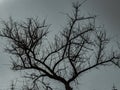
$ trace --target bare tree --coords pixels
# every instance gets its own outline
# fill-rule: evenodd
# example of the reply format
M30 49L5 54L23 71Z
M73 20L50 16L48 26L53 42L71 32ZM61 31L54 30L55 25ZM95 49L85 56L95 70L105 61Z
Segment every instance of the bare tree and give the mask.
M110 40L107 36L105 31L100 29L104 29L103 28L95 26L95 20L96 16L81 16L80 8L83 3L82 4L77 2L78 3L73 3L73 9L72 14L66 14L68 19L67 25L64 27L63 31L61 31L59 35L55 35L54 41L49 40L47 34L48 36L49 30L49 25L46 24L45 19L41 24L38 19L28 18L26 22L19 23L14 21L10 18L11 19L7 22L3 21L4 26L2 29L0 36L5 38L9 41L9 45L5 50L9 53L17 57L13 59L12 65L12 69L15 70L32 70L27 76L33 80L33 83L40 82L48 87L50 85L47 85L44 81L45 77L46 78L58 81L64 84L66 90L73 90L73 86L72 88L71 83L77 80L82 74L95 68L99 68L101 66L109 65L114 64L120 67L119 62L120 56L119 58L119 53L112 51L108 53L109 46L107 49L107 45L111 42L109 42Z
M10 86L10 90L16 90L16 83L15 85L14 81L12 81Z
M112 90L118 90L115 85L113 85Z
M14 87L13 81L11 85L11 90L15 90L15 85Z

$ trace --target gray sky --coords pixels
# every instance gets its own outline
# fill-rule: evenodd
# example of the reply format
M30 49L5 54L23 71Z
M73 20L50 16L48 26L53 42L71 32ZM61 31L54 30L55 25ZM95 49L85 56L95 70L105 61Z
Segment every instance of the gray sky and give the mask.
M61 25L62 27L65 23L65 16L60 12L64 12L68 13L71 12L72 7L71 3L77 0L0 0L0 19L7 20L9 16L12 16L14 19L19 20L23 20L28 17L34 17L38 16L42 20L46 18L49 24L52 24L51 29L52 33L53 32L61 30ZM105 29L108 30L113 36L113 33L119 35L120 33L120 11L119 13L120 5L120 0L88 0L81 9L83 14L83 15L88 14L95 15L93 14L98 15L97 22L98 23L101 25L105 25ZM118 89L120 90L120 70L118 69L113 66L109 67L102 68L99 70L94 70L89 72L85 74L79 79L80 83L77 90L81 89L82 90L111 90L113 84L115 84ZM6 64L9 64L10 59L9 55L2 51L5 44L3 40L4 39L0 39L0 83L0 88L7 88L9 85L11 81L11 79L15 79L18 78L18 74L17 73L10 70L8 65ZM80 1L82 0L78 0Z

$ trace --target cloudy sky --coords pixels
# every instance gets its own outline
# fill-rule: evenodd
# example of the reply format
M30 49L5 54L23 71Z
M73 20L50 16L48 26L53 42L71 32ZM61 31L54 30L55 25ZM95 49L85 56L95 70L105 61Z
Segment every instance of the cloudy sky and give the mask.
M56 32L60 30L61 28L65 23L65 16L61 13L67 13L71 12L71 3L76 0L4 0L0 0L0 20L9 20L7 19L11 16L16 20L25 20L25 18L32 17L38 17L43 20L43 19L47 19L48 23L51 24L52 24L51 29L52 32ZM90 14L90 15L94 15L94 14L98 16L97 21L98 24L103 25L104 25L106 30L112 35L119 36L120 32L120 8L120 0L88 0L81 9L83 15ZM79 89L84 90L111 90L113 84L115 84L118 89L120 90L120 70L117 68L113 66L110 67L102 68L99 70L94 70L85 74L81 79L80 77L80 84L78 87ZM2 39L0 39L0 88L2 89L6 89L9 85L12 79L16 79L18 78L18 74L17 73L12 71L9 69L10 65L10 56L4 52L3 48L5 44L5 41ZM83 1L81 0L77 0L78 1ZM119 40L119 39L120 38L116 39Z

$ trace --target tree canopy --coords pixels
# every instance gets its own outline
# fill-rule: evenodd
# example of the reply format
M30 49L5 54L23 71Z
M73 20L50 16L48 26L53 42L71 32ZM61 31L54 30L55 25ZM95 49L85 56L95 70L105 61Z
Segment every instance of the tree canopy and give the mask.
M50 79L61 82L65 87L66 90L73 90L71 83L75 81L75 84L78 77L79 77L86 72L95 68L99 68L101 66L111 65L113 64L119 67L120 67L120 53L119 53L114 50L109 53L108 50L112 48L108 47L107 47L110 42L110 38L107 37L106 32L102 27L96 27L95 22L95 20L96 16L81 16L80 7L84 4L82 3L77 2L72 4L73 5L73 9L72 14L66 14L66 15L68 19L67 24L65 25L63 30L58 34L54 36L54 40L52 42L48 37L50 25L47 25L45 20L41 22L36 18L27 18L27 20L23 22L17 22L10 18L9 21L3 21L3 25L4 25L1 31L0 36L8 40L9 42L9 46L4 50L7 52L15 56L16 56L12 62L12 69L15 70L31 70L31 72L27 71L30 73L25 77L29 77L33 82L33 89L37 84L41 82L46 88L46 90L51 89L53 89L48 85L50 84L46 84L46 79Z

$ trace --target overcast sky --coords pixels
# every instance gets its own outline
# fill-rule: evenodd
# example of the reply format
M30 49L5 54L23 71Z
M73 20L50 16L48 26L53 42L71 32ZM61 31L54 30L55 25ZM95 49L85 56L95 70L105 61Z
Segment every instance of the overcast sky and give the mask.
M65 23L65 16L61 13L65 12L67 13L71 12L72 7L71 3L77 0L0 0L0 20L8 20L8 17L12 16L14 19L19 20L24 20L25 18L32 17L38 17L43 20L47 18L48 23L51 24L52 24L51 29L52 32L58 32ZM98 23L105 26L105 29L109 31L112 35L112 33L115 33L116 36L120 34L120 11L120 0L88 0L81 9L83 15L89 14L92 15L98 15L97 22ZM113 84L115 84L118 89L120 90L120 70L118 69L113 66L110 67L102 68L99 70L94 70L85 74L84 76L79 79L80 81L80 85L79 85L77 90L81 89L82 90L111 90ZM3 87L4 89L8 87L12 79L14 79L18 78L18 74L17 73L10 70L8 65L10 64L10 56L4 52L3 51L4 44L5 44L3 39L0 39L0 86L1 90ZM116 39L119 40L119 39L120 38ZM81 1L83 0L78 0Z

